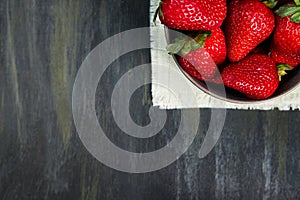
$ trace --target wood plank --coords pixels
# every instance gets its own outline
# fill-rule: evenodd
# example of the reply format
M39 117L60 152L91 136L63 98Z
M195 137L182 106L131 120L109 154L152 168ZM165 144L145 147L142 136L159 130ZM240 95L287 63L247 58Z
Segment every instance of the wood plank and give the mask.
M114 34L133 28L149 26L148 12L149 8L149 1L145 0L136 1L132 0L125 1L115 0L60 1L54 0L44 1L30 0L26 1L2 0L0 4L0 138L0 200L23 199L156 199L280 199L300 199L300 139L299 133L300 115L298 111L281 112L276 110L272 111L250 111L228 110L226 122L221 139L213 151L204 160L197 159L198 151L208 127L210 116L210 109L201 109L198 135L188 152L173 164L159 171L143 174L128 174L108 168L91 156L82 144L74 127L71 110L71 98L73 82L80 65L88 53L97 45ZM114 122L110 106L110 96L114 85L124 73L138 64L150 62L149 49L133 52L119 59L112 64L101 81L106 87L98 88L96 108L101 126L115 143L128 150L145 151L160 148L175 135L180 122L180 110L167 111L168 119L159 136L148 141L143 141L124 136ZM138 124L145 125L149 122L148 110L151 105L151 85L146 85L138 90L132 98L130 108L133 120ZM150 70L144 74L150 77Z

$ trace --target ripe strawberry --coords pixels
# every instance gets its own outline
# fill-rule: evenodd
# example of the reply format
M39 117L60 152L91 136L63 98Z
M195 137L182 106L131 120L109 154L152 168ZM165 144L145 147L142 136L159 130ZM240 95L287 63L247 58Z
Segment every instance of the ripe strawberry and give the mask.
M179 62L183 70L191 76L201 81L209 82L218 84L222 84L223 82L220 76L214 75L211 77L207 78L203 78L199 72L194 68L191 64L187 62L183 62L183 59L180 59L180 62ZM214 68L213 64L212 65Z
M218 65L222 64L225 60L226 59L227 51L225 37L224 32L222 31L223 30L219 28L211 31L211 36L207 38L204 42L204 47L205 49L209 54L215 63Z
M167 47L167 48L171 53L176 54L181 50L181 56L179 53L179 63L184 70L192 76L200 80L204 80L208 81L217 82L213 78L217 69L217 65L221 64L225 61L226 57L226 46L225 39L223 31L220 28L215 30L211 31L211 35L204 33L198 34L195 39L198 43L196 48L192 49L189 47L193 46L189 43L186 43L186 47L182 47L182 49L172 46L172 44ZM174 52L173 49L177 49L177 52Z
M277 16L276 19L276 26L274 34L273 39L274 44L279 48L283 50L295 53L300 53L300 15L299 16L298 14L299 20L299 22L297 23L291 20L291 16L281 17ZM300 6L298 8L299 10L299 14L300 14Z
M270 52L271 52L271 57L278 63L284 63L288 64L293 67L297 66L300 62L300 5L298 6L292 3L293 4L287 4L279 8L276 12L279 16L276 17L276 26L273 37L272 44Z
M229 9L228 17L225 23L225 33L227 42L228 50L228 57L231 62L235 62L239 61L244 58L247 54L259 44L267 38L272 32L274 27L275 21L273 13L265 4L257 0L243 0L239 1L233 1L229 6L228 11Z
M274 93L277 88L279 84L279 77L277 71L275 62L269 57L263 54L251 54L244 59L239 62L234 64L230 64L224 68L221 74L223 81L225 86L232 88L244 94L250 98L257 99L264 99L270 97Z
M277 64L287 64L292 67L295 67L300 64L300 53L296 54L289 53L288 51L280 50L282 49L273 46L270 51L270 55L274 60Z
M158 9L155 15L159 14L159 17L162 23L168 27L173 29L184 30L211 30L221 27L222 23L226 16L227 7L226 6L226 0L162 0ZM153 20L155 21L156 16Z

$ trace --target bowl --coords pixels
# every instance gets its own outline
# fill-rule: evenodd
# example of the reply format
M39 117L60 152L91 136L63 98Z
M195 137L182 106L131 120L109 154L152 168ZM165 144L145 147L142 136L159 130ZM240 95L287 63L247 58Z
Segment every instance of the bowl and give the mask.
M178 55L172 55L175 62L178 67L188 80L194 84L198 88L202 91L212 96L225 101L233 103L245 103L245 104L262 102L275 99L287 94L297 87L299 85L300 77L300 66L294 68L293 70L289 71L287 75L283 76L277 89L273 95L268 98L259 100L250 98L239 92L233 89L227 87L221 84L206 83L195 78L188 74L180 65L178 61ZM166 39L168 44L172 42L178 35L188 37L182 33L176 30L171 29L165 26L164 28L165 34Z

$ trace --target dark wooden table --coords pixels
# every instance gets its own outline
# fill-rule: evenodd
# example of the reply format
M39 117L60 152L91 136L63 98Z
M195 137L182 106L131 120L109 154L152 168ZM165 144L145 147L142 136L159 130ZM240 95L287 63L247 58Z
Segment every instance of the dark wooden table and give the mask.
M0 0L0 7L0 196L0 200L27 199L76 199L127 200L206 199L300 199L300 111L281 112L277 110L263 111L228 110L224 129L217 145L205 159L198 159L198 151L209 124L211 109L201 109L198 134L193 144L181 158L169 166L158 171L142 174L131 174L114 170L100 163L83 146L75 129L72 117L71 101L72 89L76 73L87 54L101 42L113 35L129 29L149 26L149 0L143 0L71 0L49 0L45 1L31 0L22 1L16 0ZM115 84L121 76L134 66L150 62L150 50L146 49L133 52L121 57L109 67L101 81L105 86L97 90L97 111L100 124L110 138L124 148L131 149L143 148L147 146L154 148L165 144L163 139L170 137L176 132L180 118L180 110L167 110L168 119L160 134L164 136L148 145L141 145L136 141L124 136L113 120L109 98ZM151 105L151 85L147 84L135 92L131 100L130 112L134 121L141 126L149 123L148 111ZM145 75L151 76L150 69Z

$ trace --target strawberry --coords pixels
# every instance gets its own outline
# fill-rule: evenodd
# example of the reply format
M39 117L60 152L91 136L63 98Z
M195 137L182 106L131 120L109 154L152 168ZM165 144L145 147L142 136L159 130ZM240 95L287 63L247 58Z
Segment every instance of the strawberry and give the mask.
M192 49L189 47L194 46L188 42L186 42L185 47L179 48L174 44L168 45L167 50L173 54L178 54L179 51L181 51L179 57L179 63L184 70L192 76L200 80L205 80L209 81L216 82L213 78L217 69L217 65L221 64L225 61L226 57L226 46L225 39L223 31L219 28L220 29L212 30L210 34L201 32L197 36L193 42L197 41L196 48ZM181 41L177 42L178 45ZM174 51L175 48L178 51Z
M224 31L223 33L222 29L218 28L219 29L213 30L211 32L211 36L207 38L204 42L203 46L205 49L209 54L215 63L218 65L222 64L225 60L226 59L227 51L226 45Z
M162 23L168 27L173 29L184 30L211 30L219 28L222 24L222 23L226 16L227 9L226 4L226 0L163 0L160 4L155 15L154 22L158 13L159 17Z
M239 62L238 63L230 64L224 68L221 74L223 81L225 86L232 88L244 94L250 98L255 99L264 99L270 97L274 93L277 88L279 84L279 78L275 62L269 57L263 54L251 54Z
M277 64L286 64L292 67L295 67L300 64L300 53L298 54L294 54L287 52L289 51L284 51L277 47L273 46L272 46L270 51L270 55L274 60Z
M274 15L273 13L264 3L257 0L241 0L239 1L233 1L229 6L228 11L228 17L225 23L225 33L227 42L228 50L228 57L231 62L235 62L239 61L245 57L252 50L267 38L269 37L273 30L275 22Z
M284 8L278 10L277 13L283 17L277 16L276 19L276 26L273 38L273 41L276 46L282 50L288 51L294 53L300 53L300 6L294 6L291 4L287 4L287 6L280 8ZM286 16L285 12L290 12L288 11L292 8L298 9L298 13L294 13L294 15L288 15ZM295 16L295 18L291 17ZM283 9L286 8L286 10Z
M223 82L220 76L215 75L211 77L207 78L203 78L203 76L197 71L198 70L194 68L190 63L186 62L185 63L183 59L180 59L180 62L179 62L183 70L191 76L201 81L209 82L218 84L222 84Z
M274 33L271 47L270 52L271 57L278 63L288 64L293 67L294 67L300 64L300 5L296 5L292 3L293 4L287 4L279 8L276 12L277 15L276 20L276 27Z

